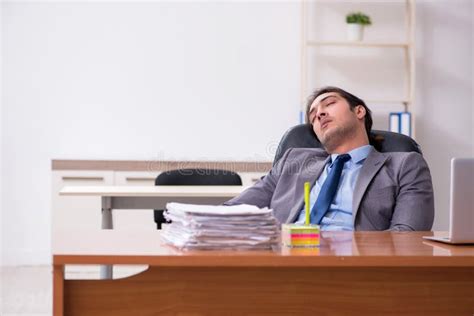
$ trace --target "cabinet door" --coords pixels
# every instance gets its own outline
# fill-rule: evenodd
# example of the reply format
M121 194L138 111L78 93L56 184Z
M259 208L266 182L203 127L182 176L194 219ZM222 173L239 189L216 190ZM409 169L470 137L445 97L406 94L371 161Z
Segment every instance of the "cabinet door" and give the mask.
M120 210L114 210L114 229L123 230L156 230L156 225L154 222L153 210L142 210L138 209L130 210L122 209ZM155 179L160 172L115 172L115 185L134 186L154 186Z
M101 198L88 196L60 196L59 191L65 186L86 186L113 185L113 171L52 171L52 229L64 229L101 228Z

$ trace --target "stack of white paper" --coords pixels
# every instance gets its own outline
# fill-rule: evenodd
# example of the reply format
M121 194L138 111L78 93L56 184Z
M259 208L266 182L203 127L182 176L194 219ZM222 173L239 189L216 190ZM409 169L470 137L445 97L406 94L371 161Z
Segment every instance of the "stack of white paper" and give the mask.
M176 247L183 249L268 249L277 243L279 234L277 221L273 215L272 210L267 208L261 209L255 206L249 205L224 206L198 205L175 203L168 203L164 214L165 218L171 220L172 224L166 225L161 235L164 241Z

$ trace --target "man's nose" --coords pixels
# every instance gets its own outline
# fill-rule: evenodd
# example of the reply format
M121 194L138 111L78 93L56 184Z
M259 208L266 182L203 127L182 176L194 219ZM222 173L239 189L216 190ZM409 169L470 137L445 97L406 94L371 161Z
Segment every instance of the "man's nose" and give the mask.
M322 110L318 110L317 115L318 120L320 120L327 115L327 114L323 108Z

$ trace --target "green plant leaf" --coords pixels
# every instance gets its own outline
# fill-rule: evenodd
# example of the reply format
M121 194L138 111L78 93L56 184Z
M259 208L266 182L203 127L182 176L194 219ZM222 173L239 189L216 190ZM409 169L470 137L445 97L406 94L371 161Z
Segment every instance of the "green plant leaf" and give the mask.
M346 15L346 23L354 23L364 25L372 25L371 20L369 16L361 12L352 12Z

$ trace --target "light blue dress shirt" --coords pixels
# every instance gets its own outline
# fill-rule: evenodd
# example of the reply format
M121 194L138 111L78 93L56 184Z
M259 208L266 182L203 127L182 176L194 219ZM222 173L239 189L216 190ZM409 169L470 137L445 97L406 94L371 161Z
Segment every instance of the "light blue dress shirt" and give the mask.
M372 149L372 145L366 145L347 152L352 158L344 164L337 192L327 212L320 222L320 229L323 231L350 231L354 230L352 218L352 208L353 194L357 178L361 168L365 160ZM332 163L339 154L332 154L331 159L324 169L322 173L311 190L310 197L310 210L314 206L322 186L332 167ZM305 210L303 206L296 223L303 224L305 221Z

